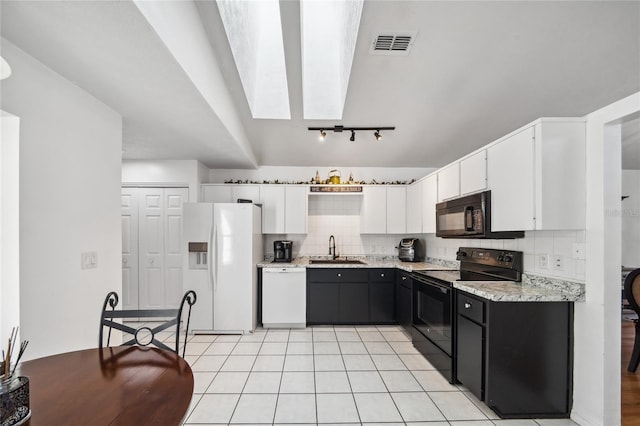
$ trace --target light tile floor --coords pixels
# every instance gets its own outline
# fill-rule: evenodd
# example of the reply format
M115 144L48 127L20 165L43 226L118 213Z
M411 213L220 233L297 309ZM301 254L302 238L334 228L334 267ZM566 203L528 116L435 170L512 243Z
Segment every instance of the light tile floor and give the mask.
M274 425L281 424L363 424L446 426L576 426L570 419L502 420L485 405L463 387L449 384L412 345L409 338L396 326L336 327L325 326L289 330L259 329L250 335L190 335L185 357L194 372L194 394L183 425L246 424Z

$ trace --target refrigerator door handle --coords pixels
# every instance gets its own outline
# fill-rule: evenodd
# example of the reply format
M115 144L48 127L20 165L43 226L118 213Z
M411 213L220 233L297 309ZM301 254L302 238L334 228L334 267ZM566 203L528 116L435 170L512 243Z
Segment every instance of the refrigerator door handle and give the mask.
M208 262L208 266L207 264L208 269L210 285L213 291L214 286L213 265L214 258L213 247L213 233L214 231L212 226L210 226L209 231L209 239L208 258L209 256Z
M215 253L214 254L214 262L212 266L213 270L213 288L214 292L217 291L218 277L218 231L217 224L214 223L213 230L213 245Z

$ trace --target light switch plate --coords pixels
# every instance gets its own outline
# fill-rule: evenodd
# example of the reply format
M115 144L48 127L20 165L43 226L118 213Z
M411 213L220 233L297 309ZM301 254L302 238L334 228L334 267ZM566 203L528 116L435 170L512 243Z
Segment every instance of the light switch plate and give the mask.
M97 268L97 252L93 251L95 252L85 252L81 253L81 269L92 269Z

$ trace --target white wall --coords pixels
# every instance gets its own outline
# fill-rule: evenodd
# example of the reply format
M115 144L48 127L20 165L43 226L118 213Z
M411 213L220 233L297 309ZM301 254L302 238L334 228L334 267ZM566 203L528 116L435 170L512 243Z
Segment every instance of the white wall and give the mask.
M262 166L255 170L239 169L210 169L209 183L223 183L228 180L247 180L260 182L264 180L271 181L277 180L291 182L309 182L318 173L322 179L327 179L330 170L337 169L341 172L341 181L345 183L352 172L354 180L370 182L374 178L377 182L408 181L421 178L437 169L431 168L406 168L390 167L386 168L370 167L345 167L341 168L329 167L292 167Z
M12 65L12 77L2 81L1 109L20 117L20 323L22 338L31 341L24 357L28 359L97 345L99 312L107 292L113 290L121 292L120 182L121 178L122 121L118 114L87 93L63 78L6 40L2 39L2 56ZM96 269L80 270L81 252L97 251L99 264Z
M621 195L630 197L622 201L621 228L622 243L621 252L621 261L623 266L632 267L640 267L640 170L622 170L622 188Z
M575 303L574 352L574 401L572 418L582 425L615 425L620 423L620 286L607 283L620 283L621 249L620 223L621 193L620 189L621 161L620 125L604 126L640 110L640 92L630 96L587 115L586 184L587 189L586 246L586 257L591 260L586 264L586 303Z
M456 260L456 251L463 246L523 251L523 265L525 273L583 282L585 278L586 261L573 259L572 255L573 243L585 243L585 231L526 231L525 238L501 240L447 239L437 238L434 233L426 235L426 251L428 257L450 260ZM555 255L562 256L562 269L555 268L550 262L547 268L541 268L537 259L540 254L547 254L550 258Z
M122 160L122 183L128 185L150 185L183 186L189 188L189 201L195 202L199 200L200 186L208 173L208 169L202 164L195 160Z
M12 328L20 324L20 309L19 240L19 132L20 122L19 118L0 110L0 203L0 341L2 346L8 341Z

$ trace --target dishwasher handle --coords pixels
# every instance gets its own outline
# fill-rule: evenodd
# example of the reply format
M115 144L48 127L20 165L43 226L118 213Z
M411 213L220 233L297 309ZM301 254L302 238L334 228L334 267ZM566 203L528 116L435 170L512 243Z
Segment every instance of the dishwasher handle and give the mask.
M263 268L263 273L305 273L307 269L303 268L274 268L270 267L272 268Z

